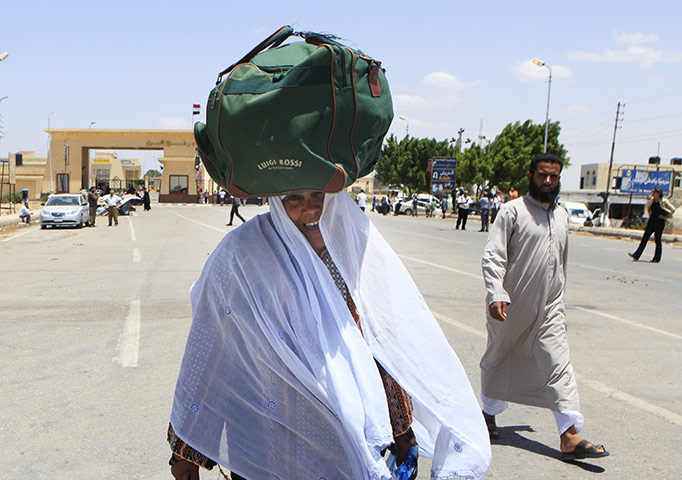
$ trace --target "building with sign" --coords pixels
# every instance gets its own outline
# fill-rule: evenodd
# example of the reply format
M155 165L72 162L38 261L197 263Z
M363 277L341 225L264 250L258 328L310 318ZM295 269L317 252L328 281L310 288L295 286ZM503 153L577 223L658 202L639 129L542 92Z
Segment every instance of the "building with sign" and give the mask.
M660 186L663 190L671 192L668 196L678 208L682 203L682 161L674 157L667 165L656 163L634 165L630 164L613 164L611 171L611 182L609 190L610 218L615 219L620 219L644 214L644 210L654 186ZM580 190L569 191L561 190L561 200L585 203L591 211L604 207L604 194L606 190L609 163L595 163L581 166L580 185Z
M89 178L93 179L93 185L101 189L105 190L109 187L117 189L126 189L136 180L142 179L142 167L138 159L119 159L114 153L96 153L95 158L91 159L89 165L90 171Z

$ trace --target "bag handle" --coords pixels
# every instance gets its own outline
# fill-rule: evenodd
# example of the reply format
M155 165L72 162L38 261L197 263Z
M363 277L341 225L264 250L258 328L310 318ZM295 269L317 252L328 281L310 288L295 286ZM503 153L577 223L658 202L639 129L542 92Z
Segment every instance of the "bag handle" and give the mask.
M282 27L275 32L255 47L248 53L238 61L226 69L219 73L216 85L220 84L223 76L229 72L235 67L240 64L249 62L253 57L262 51L269 48L275 48L281 44L295 32L292 27L287 25Z

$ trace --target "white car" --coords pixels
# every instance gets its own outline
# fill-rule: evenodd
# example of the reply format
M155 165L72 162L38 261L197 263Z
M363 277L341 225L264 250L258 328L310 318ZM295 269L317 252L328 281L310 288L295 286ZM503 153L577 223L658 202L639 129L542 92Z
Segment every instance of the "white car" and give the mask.
M89 207L86 198L79 194L52 194L44 205L40 213L41 230L50 226L61 226L65 225L80 228L84 225L89 224Z
M592 218L592 213L583 203L573 202L561 202L561 204L567 211L569 215L569 223L576 225L584 225L586 220Z

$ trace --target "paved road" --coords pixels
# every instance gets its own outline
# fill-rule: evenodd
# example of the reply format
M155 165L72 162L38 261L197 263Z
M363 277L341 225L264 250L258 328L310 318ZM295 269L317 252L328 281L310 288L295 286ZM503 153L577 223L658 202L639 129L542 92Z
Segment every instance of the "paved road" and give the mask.
M211 206L158 206L150 212L121 218L119 227L108 227L100 218L97 229L42 231L33 226L0 238L0 259L2 264L0 364L3 407L0 411L0 479L170 478L166 464L169 456L165 436L173 389L191 319L188 291L211 251L230 227L224 226L230 209ZM499 418L503 439L493 447L493 465L488 478L628 478L677 479L682 465L682 449L677 442L682 425L682 326L678 294L682 276L682 249L665 245L662 264L632 263L625 254L635 246L634 242L572 234L567 297L570 341L586 420L585 436L607 445L612 457L567 465L556 460L558 443L553 417L548 411L514 405ZM485 347L484 294L479 259L485 239L474 220L467 231L454 231L452 220L384 216L368 213L407 266L464 365L477 392L479 381L478 361ZM241 210L247 218L265 210L249 205ZM423 461L419 479L427 479L429 464Z

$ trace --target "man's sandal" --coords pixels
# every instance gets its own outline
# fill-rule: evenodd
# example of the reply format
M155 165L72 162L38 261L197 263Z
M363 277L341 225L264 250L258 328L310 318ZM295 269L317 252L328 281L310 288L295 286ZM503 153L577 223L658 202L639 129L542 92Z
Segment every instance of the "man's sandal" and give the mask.
M485 421L489 434L490 440L499 440L500 433L495 420L495 416L489 415L483 413Z
M562 452L560 457L562 461L568 461L587 458L597 458L609 456L609 452L601 445L595 445L593 444L588 447L586 446L591 443L588 440L582 439L572 452ZM600 452L600 448L604 450Z

